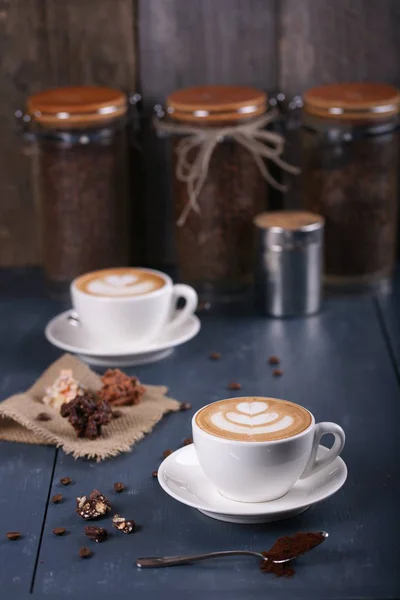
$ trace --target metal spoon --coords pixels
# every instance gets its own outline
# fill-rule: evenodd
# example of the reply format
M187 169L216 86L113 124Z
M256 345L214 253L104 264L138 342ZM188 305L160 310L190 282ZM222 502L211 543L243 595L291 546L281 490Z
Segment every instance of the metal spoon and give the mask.
M206 559L240 555L253 556L264 561L270 560L260 552L245 550L232 550L230 551L221 551L195 555L187 556L152 557L137 558L136 562L136 566L140 568L145 568L164 567L182 564L185 564ZM281 560L274 560L273 563L284 563L295 559L299 555ZM329 535L327 532L321 531L321 535L326 539Z

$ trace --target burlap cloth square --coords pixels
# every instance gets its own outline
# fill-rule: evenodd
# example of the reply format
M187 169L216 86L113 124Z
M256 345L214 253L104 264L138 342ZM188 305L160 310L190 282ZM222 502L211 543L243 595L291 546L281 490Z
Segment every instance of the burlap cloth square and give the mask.
M85 364L69 354L65 354L48 368L28 391L14 395L0 403L0 440L26 443L55 445L76 458L94 458L100 461L130 450L134 444L151 431L165 413L179 410L180 406L179 402L166 396L167 388L162 386L152 386L143 384L147 388L140 404L117 408L123 415L102 428L102 435L95 440L79 438L68 420L60 415L58 411L42 403L45 388L51 385L59 375L61 369L71 369L75 378L85 387L93 391L100 389L102 385L100 377ZM52 418L48 421L37 420L38 413L47 412Z

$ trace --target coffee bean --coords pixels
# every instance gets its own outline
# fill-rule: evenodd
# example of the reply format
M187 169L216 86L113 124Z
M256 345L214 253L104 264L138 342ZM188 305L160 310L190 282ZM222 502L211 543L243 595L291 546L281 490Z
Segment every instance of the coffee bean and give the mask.
M66 529L63 527L58 527L53 529L53 534L55 534L57 536L62 536L66 533Z
M52 503L54 504L58 504L62 502L63 498L62 494L59 493L59 494L54 495L51 500Z

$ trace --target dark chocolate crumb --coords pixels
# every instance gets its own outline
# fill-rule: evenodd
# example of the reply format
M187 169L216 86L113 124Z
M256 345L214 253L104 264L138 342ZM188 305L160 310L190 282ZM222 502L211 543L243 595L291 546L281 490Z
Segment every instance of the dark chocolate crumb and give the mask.
M62 494L59 493L59 494L54 495L51 500L53 504L58 504L62 502L63 498Z
M166 458L173 453L173 450L169 449L166 449L163 453L163 457Z
M273 372L273 376L275 377L279 377L283 375L284 374L283 370L279 369L274 369Z
M60 481L61 485L66 486L70 485L72 482L71 478L67 477L64 477L60 479Z
M221 359L221 354L218 352L212 352L209 354L209 358L212 360L216 361Z
M79 551L79 556L82 558L87 558L91 557L93 553L92 552L91 550L85 547L82 547Z
M180 405L180 410L183 411L190 410L192 407L191 403L187 402L182 402Z
M125 487L123 483L121 482L115 482L113 488L114 486L114 491L118 493L124 491Z
M66 532L66 528L62 527L58 527L53 529L53 534L55 534L57 536L61 536L65 534Z
M48 414L44 412L42 412L38 414L36 418L37 421L41 421L44 422L52 420L52 417Z
M185 446L189 445L193 443L193 439L192 437L188 437L184 439L183 444Z
M11 531L13 532L8 532L6 535L7 539L13 541L19 539L21 536L20 532L16 531Z
M273 355L269 357L268 362L271 365L278 365L280 364L280 360L277 356Z
M236 391L241 389L243 385L237 382L230 382L227 387L228 389L229 390Z
M113 412L112 410L112 418L115 419L122 417L123 415L122 411L118 410L114 410Z
M156 470L155 469L152 473L152 477L155 478L159 477L158 476L158 471Z

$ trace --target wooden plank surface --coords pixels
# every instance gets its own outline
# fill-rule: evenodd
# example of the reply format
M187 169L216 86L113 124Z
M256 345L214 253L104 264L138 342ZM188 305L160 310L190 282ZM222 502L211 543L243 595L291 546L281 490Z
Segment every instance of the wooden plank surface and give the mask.
M263 89L274 89L278 81L275 26L276 0L193 0L189 3L185 0L138 0L138 34L140 65L140 82L146 114L150 114L155 104L164 102L167 95L175 89L204 84L240 84L257 86ZM173 245L173 199L171 195L169 172L169 144L158 141L147 125L144 139L146 187L146 245L148 262L153 265L162 266L173 264L175 259Z
M225 592L231 598L260 598L268 590L273 598L394 598L400 592L397 571L399 524L397 516L399 446L396 441L399 412L399 387L372 299L350 299L329 300L321 315L307 319L269 320L254 317L251 309L237 308L230 314L203 317L202 331L197 337L163 362L134 369L144 382L166 384L176 399L193 402L193 410L168 416L130 453L101 464L74 460L59 453L51 493L60 492L59 479L69 475L75 484L63 490L66 502L48 509L33 593L40 598L57 593L63 597L133 593L139 597L152 598L161 592L165 598L188 597L219 597ZM341 424L347 432L347 444L343 454L349 470L349 480L340 492L296 518L276 524L251 526L235 525L212 520L166 496L151 475L161 460L163 449L178 447L190 431L190 418L195 409L208 402L228 396L226 384L233 379L243 383L241 394L276 396L299 402L312 410L318 420L332 420ZM299 560L296 576L290 580L265 578L254 563L243 559L168 569L138 571L133 564L136 556L188 553L227 548L266 548L279 535L323 528L332 534L328 542L311 556ZM109 495L118 511L136 520L141 529L132 536L114 535L104 544L91 545L83 535L84 524L75 513L75 497L96 488ZM283 378L274 379L266 360L271 353L282 358ZM94 556L86 562L78 558L77 552L83 544L93 546ZM65 526L71 533L64 538L56 538L51 532L54 526ZM127 491L118 496L111 491L115 480L127 484ZM222 353L221 361L211 362L207 356L212 349ZM109 519L104 525L111 529Z
M28 94L59 85L96 84L120 87L125 90L134 90L136 86L136 55L134 45L134 0L17 0L1 4L0 17L0 85L2 92L0 96L0 191L0 266L12 266L36 264L41 260L37 238L35 202L31 177L31 160L32 148L23 148L20 139L16 136L13 115L15 110L23 107Z

